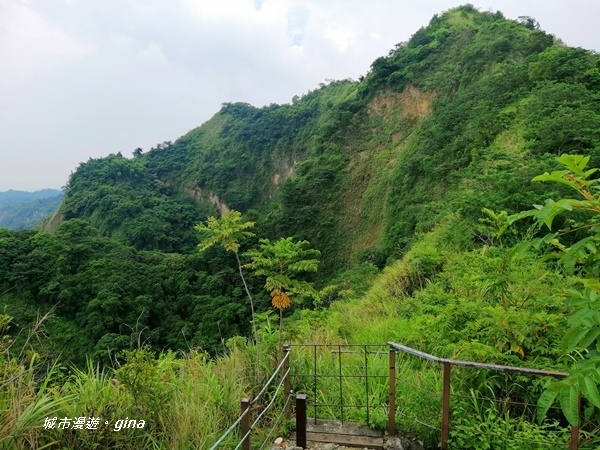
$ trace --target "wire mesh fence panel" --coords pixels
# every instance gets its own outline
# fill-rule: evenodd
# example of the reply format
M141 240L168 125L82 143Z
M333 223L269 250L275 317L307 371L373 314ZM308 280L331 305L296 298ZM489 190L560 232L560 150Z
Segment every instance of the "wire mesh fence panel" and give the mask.
M388 349L386 345L343 344L323 344L319 345L300 345L292 346L292 357L291 361L294 390L309 394L309 414L315 419L325 419L362 422L381 429L385 428L388 396L387 388L388 376Z
M427 448L434 448L439 445L441 426L442 390L442 370L438 363L421 359L412 355L399 352L396 357L396 424L398 429L413 433L423 440Z

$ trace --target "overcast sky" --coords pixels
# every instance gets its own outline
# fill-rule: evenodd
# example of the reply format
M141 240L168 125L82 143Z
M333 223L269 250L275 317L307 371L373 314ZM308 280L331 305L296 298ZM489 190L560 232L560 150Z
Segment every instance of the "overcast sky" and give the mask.
M274 103L287 103L328 79L356 78L367 73L373 59L386 54L396 43L407 40L435 14L467 2L443 0L9 0L0 0L0 192L10 189L31 190L62 187L80 162L120 151L128 157L137 146L147 150L161 141L174 140L209 119L224 102L248 102L256 106ZM512 19L525 14L538 20L543 29L559 37L567 44L600 51L600 0L477 0L470 2L482 10L499 10Z

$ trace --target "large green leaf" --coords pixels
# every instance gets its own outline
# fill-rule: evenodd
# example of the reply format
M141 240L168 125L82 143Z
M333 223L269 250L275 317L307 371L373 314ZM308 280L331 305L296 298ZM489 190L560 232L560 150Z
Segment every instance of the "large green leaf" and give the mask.
M570 180L564 176L568 171L556 171L551 174L547 172L541 175L534 177L532 181L551 181L559 183L564 184L576 190L580 187L576 183Z
M593 404L600 409L600 394L598 391L597 383L592 376L581 375L579 378L579 384L581 387L584 396Z
M575 327L579 325L587 328L591 328L600 325L600 311L594 309L588 308L581 308L574 313L573 313L569 319L569 324Z
M600 293L600 281L597 279L587 279L579 278L574 281L580 282L587 288L597 293Z
M589 331L589 328L572 328L566 332L561 342L563 351L567 352L567 353L572 351L579 346L579 343Z
M582 259L583 259L584 255L582 252L590 240L594 238L588 237L579 241L570 247L561 259L563 265L568 272L573 272L576 264Z
M548 411L553 404L560 390L556 388L547 388L542 394L538 400L537 414L537 418L540 423L543 421Z
M572 385L567 385L560 389L559 396L559 401L563 412L565 416L571 425L576 426L579 424L579 391L576 386Z
M600 327L596 327L588 330L584 337L579 341L579 344L581 348L588 348L600 335Z
M580 177L585 178L594 173L598 169L590 169L586 174L583 171L589 162L591 156L577 155L563 154L557 158L557 161L565 166L572 172Z

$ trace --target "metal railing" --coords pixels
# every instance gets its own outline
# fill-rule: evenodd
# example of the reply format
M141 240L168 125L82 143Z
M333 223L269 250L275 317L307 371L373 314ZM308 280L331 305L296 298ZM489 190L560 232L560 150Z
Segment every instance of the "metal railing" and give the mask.
M441 365L443 369L441 418L441 426L439 430L441 434L441 450L447 450L450 436L450 402L451 396L470 398L488 401L495 401L491 399L479 398L475 396L464 396L451 394L451 366L475 368L481 370L488 370L515 373L538 376L547 376L557 378L568 377L568 373L500 365L471 362L437 357L394 342L387 342L390 348L389 363L390 370L389 397L388 435L395 435L396 395L396 352L398 351L418 357ZM568 445L571 450L579 449L579 438L580 426L572 426ZM536 406L528 403L506 401L507 404L516 404L528 406ZM546 442L551 445L560 445L560 443L552 442ZM432 426L425 423L419 422L423 425ZM437 395L437 393L431 392L431 394Z
M276 430L284 416L288 421L291 416L291 393L289 379L290 372L289 361L290 354L289 347L284 347L285 354L269 379L255 397L251 400L247 398L241 399L241 411L240 415L237 419L221 436L210 448L210 450L215 450L219 448L230 435L236 431L238 427L241 436L234 449L250 450L251 446L251 437L252 431L256 429L258 425L275 403L283 387L284 392L283 405L273 424L270 426L270 430L266 437L262 439L260 449L262 449L268 444L274 430ZM262 405L262 399L268 391L271 397L271 398L258 415L252 421L252 406L257 405ZM269 392L270 387L279 374L280 379L277 385L272 392Z
M300 394L296 396L296 444L304 448L306 443L306 409L311 408L316 422L319 408L328 408L331 415L333 408L339 408L339 415L335 414L342 422L350 417L349 408L365 408L367 425L373 408L383 408L387 416L387 431L390 436L396 435L396 416L399 414L423 426L439 431L441 450L448 450L451 425L451 398L462 398L488 402L495 402L508 406L534 409L537 405L508 399L485 398L477 395L465 395L451 392L451 382L452 366L482 370L559 378L567 377L568 373L440 358L394 342L382 345L374 344L296 344L284 346L285 355L263 388L252 400L242 399L240 416L209 450L215 450L233 433L239 429L239 440L235 449L250 450L250 436L265 416L273 407L283 388L283 399L279 413L269 426L269 432L259 445L262 450L283 419L291 420L292 379L296 380L294 386ZM405 380L400 380L402 388L414 391L421 391L441 400L441 405L436 401L439 422L435 424L427 423L423 417L409 417L397 409L397 353L412 355L430 364L441 367L441 392L410 384ZM361 389L365 395L358 401L351 402L346 399L344 382L362 383ZM581 426L573 426L570 430L568 448L574 450L579 448ZM251 415L252 406L262 406L261 398L268 393L271 398L253 421ZM291 352L292 348L305 350L304 360L296 355L295 370L289 369L292 365ZM339 395L339 402L327 400L322 390L326 383L329 388L329 395ZM373 355L387 356L387 362L372 363ZM350 355L355 359L348 360L355 363L360 360L361 364L344 364L344 359ZM320 364L336 372L319 373ZM535 441L537 445L545 442L555 448L563 443ZM310 403L305 402L307 392L314 396ZM337 394L332 392L332 381L337 384ZM279 375L279 381L275 389L270 388ZM330 359L330 365L323 364L324 360L317 357ZM526 441L516 436L498 436ZM434 378L435 383L439 383L439 378ZM270 417L278 413L273 410ZM384 369L386 374L377 371ZM375 394L374 387L380 390Z

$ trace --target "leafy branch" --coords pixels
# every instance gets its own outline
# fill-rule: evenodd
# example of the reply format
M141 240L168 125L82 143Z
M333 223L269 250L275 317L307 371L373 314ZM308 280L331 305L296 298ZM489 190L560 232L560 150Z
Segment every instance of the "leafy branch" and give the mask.
M563 380L549 384L538 401L538 418L541 422L551 406L557 399L566 418L573 425L579 425L580 396L584 397L593 406L600 409L600 394L597 387L600 382L600 291L600 228L596 219L593 223L551 233L526 244L539 248L542 244L550 244L560 251L555 255L568 274L574 275L573 286L564 292L568 307L575 308L568 320L568 327L561 342L561 349L567 354L574 353L578 355L570 375ZM600 179L591 177L599 170L586 168L590 160L589 156L563 154L556 159L567 169L537 176L532 181L552 182L563 184L577 192L580 198L568 198L555 201L551 199L546 200L544 205L534 205L535 209L523 212L509 217L509 222L513 223L526 217L532 217L540 229L545 227L552 231L554 219L562 214L583 211L600 214ZM558 239L567 234L585 229L592 233L568 247Z

